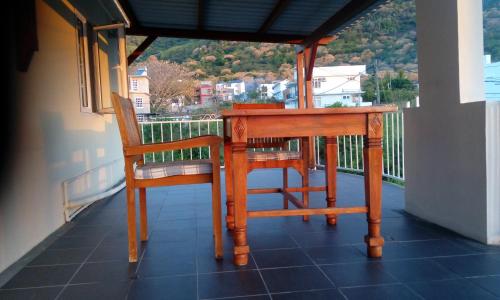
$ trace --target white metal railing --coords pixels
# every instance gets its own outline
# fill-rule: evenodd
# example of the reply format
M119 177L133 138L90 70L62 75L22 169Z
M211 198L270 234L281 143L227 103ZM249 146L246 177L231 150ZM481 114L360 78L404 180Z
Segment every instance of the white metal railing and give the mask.
M213 134L222 135L222 119L213 119L211 120L154 121L144 122L139 122L143 143L160 142L166 142L208 134ZM383 177L405 181L404 166L404 117L403 112L384 113L383 164ZM337 136L338 146L338 169L351 172L363 172L363 140L362 136ZM147 154L145 157L145 162L160 162L180 160L203 159L211 157L208 147L200 147L188 149ZM315 137L315 158L318 166L324 166L325 161L324 150L324 137ZM299 150L299 146L298 142L291 142L288 149Z

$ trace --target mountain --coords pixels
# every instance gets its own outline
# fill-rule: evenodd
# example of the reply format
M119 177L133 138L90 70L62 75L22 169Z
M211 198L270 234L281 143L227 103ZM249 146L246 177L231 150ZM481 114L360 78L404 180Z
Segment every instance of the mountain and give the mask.
M351 64L366 64L371 72L376 61L378 69L396 72L403 71L412 81L417 79L417 70L415 4L414 0L392 0L374 13L367 16L360 22L343 31L337 40L326 46L319 47L317 55L316 66L325 66ZM200 79L227 80L249 76L269 81L278 78L290 78L293 74L292 69L295 62L295 53L294 46L281 44L196 40L172 38L158 38L138 61L143 60L152 54L163 60L169 60L185 65L195 72ZM484 0L485 32L485 52L491 54L494 62L500 60L500 5L500 0ZM128 37L129 50L133 49L144 39L140 37Z

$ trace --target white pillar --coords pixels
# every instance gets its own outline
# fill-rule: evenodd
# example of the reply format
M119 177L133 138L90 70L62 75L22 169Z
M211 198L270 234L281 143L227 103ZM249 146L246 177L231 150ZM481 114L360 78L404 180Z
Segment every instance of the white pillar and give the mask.
M493 187L494 174L498 172L498 147L490 149L496 143L493 139L494 129L488 129L487 121L493 117L487 117L487 106L484 100L483 65L483 38L482 1L460 0L416 0L417 8L417 33L420 91L420 108L406 110L405 123L406 210L413 214L467 236L485 242L495 242L494 235L500 233L498 187ZM497 157L496 164L488 167L487 155Z

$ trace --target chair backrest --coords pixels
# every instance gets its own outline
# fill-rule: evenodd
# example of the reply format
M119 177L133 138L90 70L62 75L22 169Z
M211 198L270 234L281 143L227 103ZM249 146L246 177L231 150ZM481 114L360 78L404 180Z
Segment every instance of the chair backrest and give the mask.
M135 146L141 144L141 139L138 122L137 121L135 111L132 103L130 99L124 98L113 92L112 101L118 124L123 145L124 146Z
M254 138L248 140L247 148L273 148L277 147L282 148L286 146L288 139L282 138ZM276 103L233 103L233 109L237 110L252 109L285 109L285 102L278 102Z

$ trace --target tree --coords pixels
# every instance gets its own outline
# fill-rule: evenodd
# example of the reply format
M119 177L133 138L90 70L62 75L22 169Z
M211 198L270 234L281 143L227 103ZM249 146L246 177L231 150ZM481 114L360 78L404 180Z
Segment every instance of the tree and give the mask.
M196 87L195 74L185 67L174 62L158 60L155 56L150 56L147 61L147 62L136 65L133 69L140 67L147 67L148 75L150 78L151 112L158 113L166 112L170 103L181 103L184 105L191 103L195 95Z

